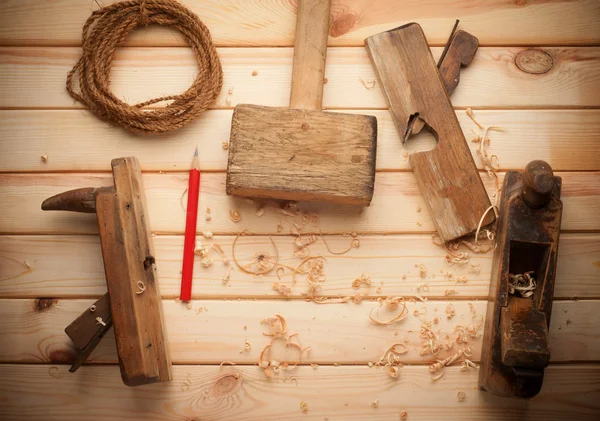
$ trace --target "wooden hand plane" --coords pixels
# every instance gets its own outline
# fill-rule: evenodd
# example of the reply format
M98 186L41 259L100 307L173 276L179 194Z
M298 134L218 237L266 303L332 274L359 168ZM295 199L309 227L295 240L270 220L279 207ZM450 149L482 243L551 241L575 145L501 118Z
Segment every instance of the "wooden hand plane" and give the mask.
M73 341L77 350L77 357L70 371L74 372L80 367L110 328L114 326L118 356L123 382L130 387L151 383L171 380L171 364L164 323L150 227L139 161L134 157L112 159L114 186L98 188L85 188L68 191L46 199L42 205L42 210L61 210L90 213L96 213L98 222L108 293L94 304L64 330Z
M552 307L560 229L563 205L560 199L561 187L561 178L553 176L552 169L545 161L531 161L522 173L517 171L508 171L504 180L500 205L496 247L494 255L489 298L483 343L479 382L480 388L491 393L508 397L529 398L538 394L542 386L544 371L550 360L548 331Z

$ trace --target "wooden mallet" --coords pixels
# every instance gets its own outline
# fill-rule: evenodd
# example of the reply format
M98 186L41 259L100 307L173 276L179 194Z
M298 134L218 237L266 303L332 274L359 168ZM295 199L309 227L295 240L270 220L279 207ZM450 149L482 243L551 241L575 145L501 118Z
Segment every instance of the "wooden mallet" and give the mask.
M290 102L290 108L261 106L244 104L237 105L233 113L228 161L226 190L229 195L300 201L315 201L366 206L370 204L374 187L376 152L377 124L375 116L322 112L322 105L330 6L330 0L299 0L298 7Z

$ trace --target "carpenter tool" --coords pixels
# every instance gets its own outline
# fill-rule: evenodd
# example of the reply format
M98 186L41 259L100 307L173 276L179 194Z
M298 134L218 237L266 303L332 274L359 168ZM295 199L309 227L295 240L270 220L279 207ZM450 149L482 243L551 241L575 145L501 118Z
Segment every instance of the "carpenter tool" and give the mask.
M91 213L96 213L98 222L108 293L94 304L64 330L76 345L77 357L70 371L75 372L90 354L113 324L114 325L118 357L123 381L128 387L171 380L171 364L162 311L162 304L156 271L154 253L139 161L134 157L112 159L114 186L98 188L85 188L68 191L46 199L42 205L42 210L61 210Z
M196 147L189 175L188 192L188 198L186 212L186 221L184 243L183 261L182 268L182 277L180 295L180 301L189 301L191 297L193 273L195 241L196 233L200 178L198 148Z
M496 248L494 254L489 299L483 343L479 381L479 388L494 394L511 397L528 398L536 395L542 387L544 368L548 365L550 356L548 327L550 323L563 204L560 199L561 187L561 178L553 176L552 168L545 162L538 160L529 163L523 172L508 171L504 180L500 205Z
M414 22L395 29L366 38L365 43L388 102L392 116L403 143L412 135L412 125L420 120L437 140L437 144L432 150L410 154L409 161L432 218L443 241L447 242L474 232L481 221L483 227L495 221L495 216L490 212L480 221L491 204L451 104L442 79L431 54L421 27Z
M227 194L231 195L290 200L316 201L367 206L371 203L374 187L377 131L376 117L365 115L322 112L322 103L330 9L330 0L299 0L298 6L290 101L290 108L277 108L243 104L236 106L233 114L229 150L226 187Z

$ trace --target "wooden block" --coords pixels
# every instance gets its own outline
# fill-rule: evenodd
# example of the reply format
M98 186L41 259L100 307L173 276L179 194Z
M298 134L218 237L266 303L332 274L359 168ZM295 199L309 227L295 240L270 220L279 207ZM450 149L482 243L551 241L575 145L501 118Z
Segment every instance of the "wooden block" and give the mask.
M309 201L324 201L332 203L368 206L371 201L374 188L376 153L377 123L374 116L348 114L246 105L238 105L233 113L229 153L226 190L229 195Z
M125 384L132 386L171 380L171 361L167 345L158 280L155 271L155 260L139 162L134 158L120 158L112 161L114 181L114 192L103 188L97 193L96 206L105 270L122 378Z
M390 111L403 142L411 135L409 128L415 119L420 118L439 142L432 150L410 154L409 161L438 232L444 241L450 241L475 231L486 209L491 205L469 149L428 46L421 27L414 22L367 38L365 43L377 73L390 107ZM490 211L483 222L483 226L490 224L496 219Z
M322 103L330 9L330 0L299 0L298 6L290 102L290 109L247 105L237 105L232 118L226 188L227 194L231 195L301 201L317 201L338 204L369 206L374 188L377 130L377 122L374 116L350 114L322 113Z

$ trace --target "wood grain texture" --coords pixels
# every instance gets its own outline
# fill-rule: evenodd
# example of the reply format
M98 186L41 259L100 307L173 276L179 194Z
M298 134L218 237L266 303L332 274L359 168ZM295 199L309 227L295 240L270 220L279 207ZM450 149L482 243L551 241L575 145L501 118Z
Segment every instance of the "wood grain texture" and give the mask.
M243 104L237 106L233 113L227 170L226 191L228 195L299 201L316 201L328 203L364 206L370 205L373 196L377 139L377 122L374 116L256 106Z
M72 110L42 110L16 111L0 110L0 171L31 171L44 172L67 171L110 171L110 159L120 155L137 155L144 171L186 171L189 167L189 153L199 144L202 171L225 171L228 152L222 148L222 143L229 140L232 110L210 110L188 126L174 134L157 137L141 137L132 135L116 127L110 127L86 111ZM501 126L505 131L487 133L491 140L489 152L498 155L501 169L522 169L530 160L543 159L557 171L600 171L600 110L476 110L475 115L480 124ZM436 143L430 133L422 133L403 146L388 110L347 110L351 113L371 114L377 118L377 169L387 171L410 170L407 154L432 148ZM484 169L477 151L479 145L470 141L479 131L463 110L457 110L457 116L479 169ZM49 155L46 164L39 157L44 154Z
M410 154L409 159L415 178L440 237L446 243L476 231L479 226L486 226L494 222L495 214L486 212L491 204L482 182L477 175L477 168L455 114L439 72L427 45L424 33L418 24L412 23L396 29L378 34L366 39L365 44L388 102L393 119L403 143L409 140L413 121L422 120L438 142L432 150Z
M374 285L368 296L405 296L418 293L431 297L444 297L445 289L456 289L458 299L486 297L489 287L492 253L471 254L470 263L480 265L480 274L469 273L469 266L448 265L445 260L446 251L432 243L429 235L360 236L361 247L341 256L329 254L321 240L310 246L311 254L324 256L328 261L325 267L327 279L322 292L329 295L352 295L358 292L351 287L352 281L363 272L371 277ZM0 298L24 298L33 296L63 298L74 297L95 297L104 293L106 289L98 236L78 235L54 236L0 236ZM600 236L596 234L562 234L555 290L555 297L600 298ZM208 268L197 266L194 282L195 298L263 298L280 296L272 287L272 282L280 282L275 272L257 278L238 270L232 271L228 285L223 287L222 278L229 270L218 261ZM180 267L183 245L183 236L156 236L154 242L162 296L166 298L177 298L180 286ZM257 236L241 239L235 256L243 263L249 263L257 250L269 251L272 247L267 237ZM294 268L301 260L294 256L293 237L273 237L280 254L280 262ZM219 244L227 256L231 260L232 236L216 236L209 240L198 238L206 244ZM327 236L327 241L332 251L343 250L348 247L349 239L338 236ZM290 293L292 298L301 298L307 286L301 284ZM424 264L428 272L427 279L422 278L415 264ZM286 271L280 278L287 284L292 283L291 275ZM417 289L425 282L429 288L428 293ZM461 284L455 280L465 275L469 281ZM447 272L454 274L451 280L443 275Z
M366 364L379 359L387 347L396 342L404 343L409 350L400 360L406 364L433 364L433 355L420 356L421 342L419 331L422 321L438 317L439 321L434 330L444 344L446 335L455 340L454 327L478 322L485 315L486 301L471 301L478 316L473 320L468 301L453 301L456 316L449 321L444 311L449 301L436 301L408 303L409 315L401 322L387 326L376 326L368 318L369 311L378 304L364 300L359 306L351 303L323 305L296 300L247 300L237 301L209 300L193 301L191 308L174 300L164 300L163 304L169 339L170 353L175 364L219 364L223 361L230 361L240 364L256 364L261 351L269 342L269 338L263 335L265 328L259 321L279 313L286 319L289 334L298 333L303 345L312 349L302 356L301 364ZM74 357L74 349L71 341L63 332L65 326L92 304L94 300L60 299L42 311L37 309L36 300L27 299L0 300L0 334L3 338L0 350L0 362L41 363L70 363ZM551 357L553 362L598 361L600 353L600 301L556 301L549 333ZM116 363L118 358L112 329L87 360L92 363ZM480 361L483 328L476 339L469 338L469 344L473 349L472 361ZM272 358L282 360L293 358L294 354L275 343ZM456 343L453 350L439 352L438 358L454 355L458 348ZM243 351L245 339L252 345L249 351ZM418 318L412 314L416 310L427 314Z
M600 410L597 382L600 370L597 365L552 366L548 368L542 393L531 401L495 397L477 390L477 375L475 371L461 372L455 367L447 369L444 378L432 384L426 367L403 367L399 379L391 379L384 370L365 367L300 367L294 372L297 382L267 380L259 367L174 366L174 381L136 389L127 388L119 383L117 367L88 366L71 376L63 366L35 365L0 365L0 387L6 402L0 409L0 415L6 421L29 420L48 420L48 414L65 421L81 420L81 413L94 413L95 420L112 420L116 417L152 420L226 420L265 421L287 419L323 420L326 416L333 420L358 420L397 421L402 410L406 411L410 420L425 420L451 418L466 420L502 421L507 419L563 421L569 419L597 421ZM458 390L465 391L466 399L462 404L456 400ZM307 402L309 410L304 415L300 408L300 401ZM369 403L379 399L379 408L373 408Z
M597 18L600 8L595 0L529 2L496 0L480 3L450 2L442 6L435 0L411 0L399 3L395 0L333 0L329 44L334 45L361 45L364 38L379 32L413 21L418 21L423 27L430 43L441 46L445 43L455 18L460 18L463 29L477 35L485 45L541 45L592 44L600 42L600 28ZM294 41L295 3L273 0L250 1L182 0L184 4L191 8L209 28L216 45L229 46L292 46ZM79 45L81 41L81 28L87 18L99 6L76 0L65 0L50 2L43 0L14 0L4 3L0 33L0 43L4 45ZM131 45L185 45L184 39L175 32L164 28L153 27L148 30L139 30L126 41ZM111 4L117 0L104 0L101 4Z
M463 69L460 84L451 97L454 107L504 108L600 107L600 47L538 47L551 55L554 63L551 71L542 75L522 72L514 63L516 55L527 48L515 47L480 47L470 67ZM0 107L67 108L81 108L65 91L66 75L78 58L78 48L2 47L0 51L0 90L4 93L0 98ZM230 108L240 103L274 106L288 106L293 52L291 48L220 48L218 52L222 62L224 74L224 88L214 104L215 108ZM185 91L192 83L197 71L197 65L190 48L124 48L117 51L111 71L111 89L117 97L129 103L136 103L167 94L174 94ZM380 89L367 89L361 80L369 87L377 79L364 47L351 48L329 48L328 53L323 106L327 108L388 108ZM436 61L442 50L440 46L432 51Z
M81 186L98 187L111 183L108 174L0 174L0 234L61 234L98 233L94 216L61 212L42 212L39 208L42 201L48 196ZM362 234L388 234L433 232L435 228L425 209L425 204L412 173L383 173L376 175L374 200L369 208L351 208L341 205L303 203L298 207L307 213L318 213L320 223L312 228L318 233L319 228L324 233L341 233L355 231ZM212 210L212 220L208 223L200 216L198 226L199 231L210 231L216 234L236 234L247 228L252 234L277 234L277 224L281 222L286 234L293 226L293 222L301 223L301 217L286 217L277 211L278 206L271 204L266 207L271 217L257 216L258 202L251 203L244 199L225 196L225 173L204 173L199 197L201 216L207 206ZM185 215L181 202L188 184L188 175L184 173L152 174L143 175L152 230L158 234L184 233ZM600 173L594 172L563 173L557 172L563 179L563 194L564 212L562 226L563 231L600 231L600 220L596 217L600 211ZM490 197L495 191L494 181L485 174L481 174ZM231 209L237 209L241 214L241 222L235 223L228 217ZM503 176L500 172L500 184Z

